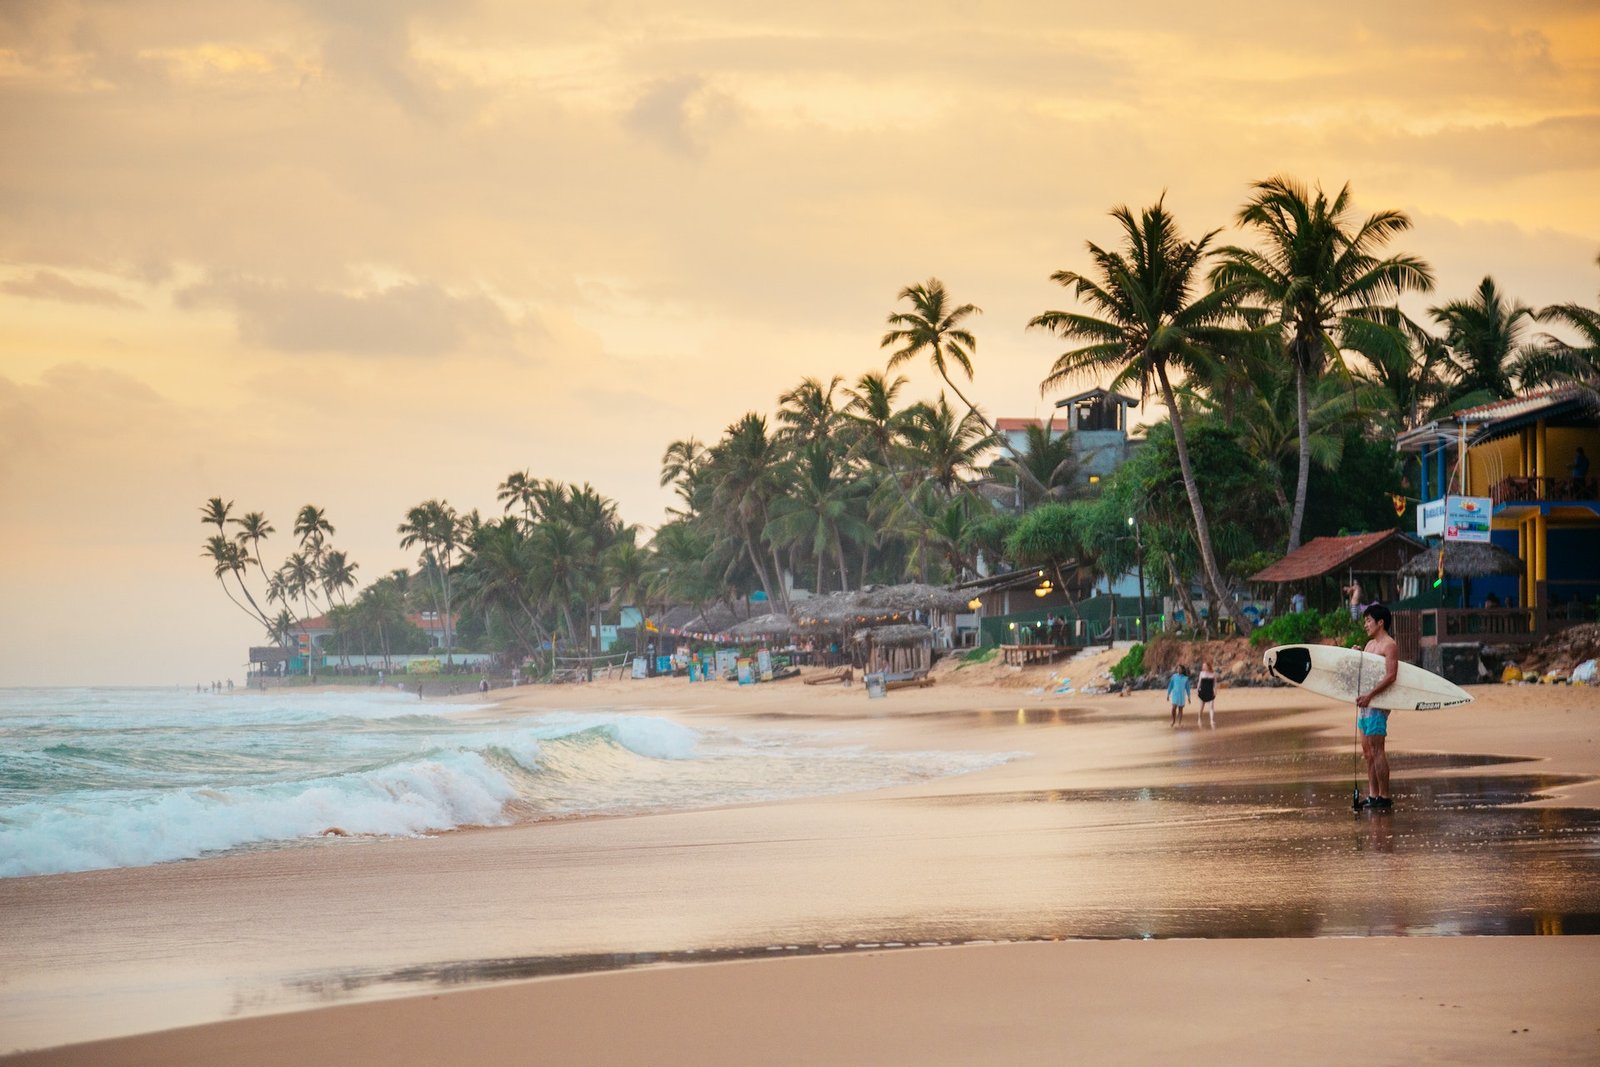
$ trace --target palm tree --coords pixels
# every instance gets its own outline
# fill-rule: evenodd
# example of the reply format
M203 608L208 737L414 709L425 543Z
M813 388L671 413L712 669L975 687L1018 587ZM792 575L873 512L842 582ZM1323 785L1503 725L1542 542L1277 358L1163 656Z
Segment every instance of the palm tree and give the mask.
M1525 377L1553 384L1574 383L1586 390L1594 406L1600 407L1600 311L1573 303L1547 306L1534 317L1542 323L1557 323L1577 334L1577 342L1573 343L1543 332L1539 337L1540 347L1535 362L1526 368Z
M660 486L674 485L687 510L678 514L696 515L697 491L700 479L709 458L709 453L697 439L691 438L671 442L662 456L660 479Z
M297 515L294 527L294 532L303 548L309 552L314 562L320 562L325 549L326 540L334 534L335 530L326 517L324 509L308 504L302 507Z
M499 486L497 492L497 500L503 503L505 511L509 512L513 506L522 506L524 520L530 523L534 520L534 502L541 482L525 471L511 473Z
M1408 290L1428 291L1434 283L1430 267L1417 257L1400 255L1379 259L1375 253L1394 236L1411 228L1410 219L1400 211L1379 211L1352 228L1348 183L1330 200L1318 186L1314 196L1296 180L1279 176L1254 184L1254 194L1238 214L1238 223L1256 230L1266 246L1260 251L1231 246L1218 250L1223 260L1212 272L1213 283L1224 288L1238 288L1259 301L1271 321L1280 347L1296 373L1300 451L1288 550L1299 548L1311 459L1309 412L1310 383L1331 362L1343 367L1346 334L1383 317L1391 300Z
M242 610L270 628L271 621L255 601L242 577L244 570L252 560L247 549L236 541L231 541L221 534L214 534L207 538L201 557L212 560L214 575L222 586L226 595ZM227 580L231 575L249 604L249 608L239 601L228 587Z
M943 283L935 277L926 282L901 289L896 299L911 301L912 311L891 313L886 321L891 328L881 339L880 348L896 346L885 369L892 372L900 364L924 354L952 392L967 406L971 415L981 421L995 442L1005 444L1005 440L953 381L948 366L953 363L963 371L970 382L974 376L972 360L977 339L963 324L968 317L982 312L973 304L953 306ZM1045 491L1043 485L1036 485L1031 474L1019 469L1019 474L1039 494Z
M1096 278L1062 269L1051 276L1100 315L1049 310L1031 320L1028 327L1046 329L1066 339L1088 343L1059 355L1041 386L1041 393L1071 377L1116 371L1112 389L1137 379L1143 398L1155 387L1167 407L1207 584L1216 603L1242 631L1248 627L1229 596L1216 562L1207 515L1190 464L1182 417L1171 380L1171 369L1192 370L1204 359L1215 359L1218 347L1231 333L1220 325L1228 316L1235 291L1228 285L1194 297L1200 267L1217 230L1192 242L1182 239L1172 216L1164 209L1164 197L1137 217L1124 205L1111 211L1123 231L1125 251L1106 251L1090 242L1087 247L1096 267Z
M463 528L463 520L445 500L429 500L408 510L405 521L397 527L402 549L422 545L419 563L428 574L435 593L435 608L439 609L447 663L452 663L453 635L453 571L456 553L460 547Z
M261 543L276 531L262 511L248 512L244 517L229 520L240 528L234 537L242 545L248 545L265 581L267 576L260 550Z
M840 469L838 462L825 441L817 441L804 447L798 457L798 475L786 493L773 501L770 520L763 530L763 537L777 545L795 545L808 547L814 557L816 570L814 590L822 593L825 562L831 554L837 565L840 590L847 590L850 586L843 545L845 539L855 543L865 543L871 539L873 531L860 516L856 505L861 495L859 486Z
M759 549L766 544L761 534L771 520L770 503L783 489L784 455L777 442L768 435L765 417L749 413L728 427L722 441L712 448L708 475L712 481L713 509L743 546L769 603L773 603L774 587L787 600L782 584L782 570L775 552L770 554L777 580L775 584Z
M1045 499L1065 500L1072 495L1078 464L1077 453L1073 445L1070 432L1053 433L1053 419L1043 426L1033 422L1026 427L1024 447L1016 463L1027 470L1044 489L1042 494L1028 488L1025 493L1025 503L1031 506Z
M958 494L972 491L971 479L976 475L979 458L995 444L994 434L973 411L957 417L942 392L935 403L918 403L908 409L902 430L908 456L917 470L924 472L927 484L937 488L947 501Z
M1485 276L1471 299L1454 301L1429 309L1430 315L1445 331L1444 342L1454 355L1461 376L1453 395L1457 405L1465 407L1511 397L1514 391L1515 361L1522 346L1522 334L1534 315L1531 309L1516 301L1508 302L1491 277Z
M779 396L778 421L784 425L779 435L799 448L828 441L837 428L841 414L834 401L834 394L844 379L836 374L825 387L818 379L810 377L802 379L801 384Z

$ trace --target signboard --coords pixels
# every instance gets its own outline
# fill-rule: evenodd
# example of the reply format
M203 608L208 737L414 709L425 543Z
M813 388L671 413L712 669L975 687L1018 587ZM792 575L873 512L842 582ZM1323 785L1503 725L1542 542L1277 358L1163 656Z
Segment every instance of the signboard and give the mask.
M634 657L632 661L632 677L636 679L646 678L648 675L648 669L646 660L642 657Z
M715 670L718 677L726 677L736 671L738 657L736 652L730 649L718 649L715 653L715 659L716 665Z
M759 678L763 681L771 681L773 670L772 655L768 649L763 648L758 651L757 658L757 671Z
M742 657L737 660L737 672L738 684L743 685L749 685L754 683L755 679L752 670L752 663L750 659Z
M1492 517L1492 503L1488 497L1448 496L1446 500L1446 508L1444 526L1444 540L1451 541L1486 543L1490 542L1490 528Z
M1446 501L1443 498L1419 504L1416 513L1416 532L1421 537L1440 536L1444 533L1445 521Z

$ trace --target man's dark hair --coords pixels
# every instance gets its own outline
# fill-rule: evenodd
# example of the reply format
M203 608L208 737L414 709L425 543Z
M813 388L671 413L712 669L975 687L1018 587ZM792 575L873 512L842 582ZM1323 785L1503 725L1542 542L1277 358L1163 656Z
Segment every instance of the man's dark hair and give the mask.
M1375 602L1366 606L1363 612L1364 616L1372 618L1383 626L1386 632L1392 632L1392 615L1388 608L1381 603Z

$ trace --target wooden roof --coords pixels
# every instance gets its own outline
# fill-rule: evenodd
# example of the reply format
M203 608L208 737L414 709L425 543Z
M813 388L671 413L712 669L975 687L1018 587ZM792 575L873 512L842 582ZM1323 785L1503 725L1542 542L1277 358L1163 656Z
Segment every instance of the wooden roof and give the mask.
M1347 567L1367 571L1392 572L1421 547L1397 529L1357 535L1317 537L1249 578L1253 582L1283 583L1323 576ZM1382 557L1369 560L1360 559L1387 545L1392 539L1397 542L1391 551L1375 554ZM1363 562L1370 565L1362 567L1354 566Z

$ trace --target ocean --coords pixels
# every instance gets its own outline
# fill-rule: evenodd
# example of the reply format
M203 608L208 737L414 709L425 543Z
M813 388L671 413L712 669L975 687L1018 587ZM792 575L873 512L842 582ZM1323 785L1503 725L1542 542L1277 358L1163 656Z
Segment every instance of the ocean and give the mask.
M149 865L247 849L434 834L465 826L499 826L544 819L666 811L867 790L973 771L1010 758L990 753L881 751L852 743L838 732L695 728L643 712L498 712L491 706L441 704L421 709L415 696L392 690L305 693L288 690L226 694L150 688L0 688L0 878Z

